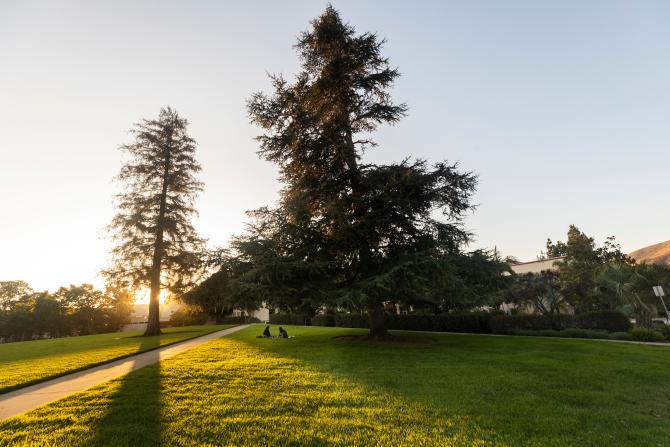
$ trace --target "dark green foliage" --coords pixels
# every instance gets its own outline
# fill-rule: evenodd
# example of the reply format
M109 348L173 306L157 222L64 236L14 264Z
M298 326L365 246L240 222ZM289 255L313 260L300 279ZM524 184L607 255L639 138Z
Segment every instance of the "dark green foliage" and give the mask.
M656 285L667 285L670 280L670 270L668 266L644 263L635 265L618 262L612 262L605 265L596 276L596 298L612 307L626 309L636 320L637 326L652 327L652 319L657 316L658 309L662 307L660 301L652 292L652 287Z
M563 338L573 338L596 339L607 339L609 334L605 331L575 328L568 328L563 330L554 330L552 329L538 330L516 329L512 331L511 335L530 336L554 337Z
M585 338L604 339L608 338L608 332L603 330L599 330L578 328L568 328L559 332L563 337L574 338Z
M485 312L478 313L454 313L434 315L391 315L389 319L389 327L393 329L399 329L429 331L448 332L479 333L491 333L490 321L493 315Z
M369 320L366 315L360 314L350 313L352 314L335 314L335 326L341 327L364 328L370 328Z
M630 265L635 264L633 260L621 251L613 236L608 237L602 247L597 247L593 238L580 231L576 226L570 225L567 236L567 243L559 242L554 244L548 239L547 244L547 251L565 258L557 263L558 271L558 284L562 297L572 305L577 313L614 308L617 304L609 296L597 293L597 276L605 266L613 263Z
M658 327L657 328L658 331L663 334L663 335L666 340L670 340L670 324L663 324Z
M104 292L97 290L90 284L83 284L78 286L72 285L68 288L62 287L53 294L46 292L34 293L30 287L10 288L26 294L6 300L3 308L0 312L0 340L5 342L20 341L43 338L54 338L75 335L86 335L116 331L128 321L132 297L124 291L110 288Z
M606 310L604 311L597 311L580 314L575 316L575 323L576 327L597 330L603 330L609 332L626 332L632 327L629 318L624 314L618 311L612 311Z
M530 315L512 315L508 316L504 315L494 316L491 321L491 328L493 333L508 334L518 330L552 330L561 331L570 328L574 328L598 331L613 332L626 332L630 327L630 323L628 317L621 313L616 311L603 311L599 312L591 312L575 316L564 314Z
M614 340L633 340L632 335L628 332L614 332L609 334L608 338Z
M311 319L309 315L301 314L296 314L277 313L269 315L270 324L279 325L310 325Z
M662 333L652 329L642 327L638 327L631 330L630 333L632 340L638 341L655 342L659 342L664 340L664 336Z
M492 332L498 334L510 334L517 330L543 330L547 329L560 330L566 329L574 325L574 320L571 315L559 314L549 314L545 315L500 315L492 317L490 323Z
M529 312L544 314L557 314L566 308L566 303L559 289L556 272L548 270L537 273L530 273L513 275L508 279L510 283L508 288L503 292L502 297L506 303L513 303L524 309L529 309Z
M480 313L461 313L430 315L387 315L387 324L389 329L446 332L482 333L491 333L489 321L493 315L484 311ZM369 321L366 315L353 313L338 313L336 314L320 314L310 318L302 315L276 314L271 316L271 323L276 324L297 324L304 325L307 320L311 326L317 326L359 328L369 328Z
M200 312L196 309L191 308L187 307L183 307L171 313L169 320L170 326L175 327L179 327L197 325L201 325L205 324L208 318L207 314L203 312Z
M262 320L252 316L244 315L242 316L226 316L222 317L217 320L217 324L241 324L260 323Z
M337 327L335 317L337 316L334 314L320 314L316 315L310 319L311 326L333 327ZM346 325L342 327L347 327Z
M299 39L296 47L302 66L292 83L279 76L272 76L273 94L255 93L247 105L251 120L265 131L258 138L261 157L278 165L284 185L277 208L262 208L250 213L253 220L247 234L234 240L230 256L222 261L222 270L234 280L226 290L234 303L266 305L288 312L313 315L323 306L345 309L353 313L369 313L371 335L385 335L384 302L431 305L443 310L483 304L506 280L499 274L508 267L485 252L464 255L461 250L470 237L461 220L472 208L471 199L477 180L471 172L462 172L455 163L405 159L395 164L378 165L364 162L363 152L376 146L371 136L380 125L397 123L406 113L406 105L393 103L389 91L399 74L382 54L383 41L373 33L356 34L354 28L342 21L337 11L330 6Z
M231 302L230 280L228 270L222 269L214 274L180 297L180 301L191 307L198 308L201 312L214 317L218 320L232 313L234 307L241 308L245 308L239 303L235 303Z

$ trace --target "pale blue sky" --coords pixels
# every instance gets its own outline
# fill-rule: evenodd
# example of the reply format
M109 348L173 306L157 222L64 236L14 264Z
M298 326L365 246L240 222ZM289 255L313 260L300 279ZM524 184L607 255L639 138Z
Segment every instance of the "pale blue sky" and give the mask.
M599 240L614 233L627 251L669 239L666 199L670 153L670 3L662 1L450 1L334 1L333 5L360 31L374 31L388 39L385 52L402 73L393 97L410 105L409 116L395 127L382 129L377 136L379 147L368 154L368 161L391 161L410 155L436 160L460 160L463 168L479 173L478 211L465 222L478 235L472 248L497 246L502 252L529 261L541 250L547 237L563 239L571 222ZM80 282L101 282L94 277L106 263L109 247L103 229L112 216L113 177L121 166L117 146L128 140L127 130L142 117L154 117L161 106L171 105L192 122L191 132L198 142L206 190L199 203L198 230L216 246L243 230L244 210L275 202L277 188L275 167L255 156L257 129L248 124L244 102L253 91L269 87L265 72L292 74L298 66L292 46L298 33L325 8L326 1L163 2L23 1L0 2L0 279L25 279L39 289Z

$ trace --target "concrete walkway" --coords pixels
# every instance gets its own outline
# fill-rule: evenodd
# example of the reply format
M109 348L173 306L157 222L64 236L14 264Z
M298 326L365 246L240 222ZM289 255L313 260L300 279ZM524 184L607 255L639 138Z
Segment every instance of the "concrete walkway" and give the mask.
M249 325L241 325L153 350L128 357L102 365L13 391L6 394L0 394L0 421L29 411L41 406L124 375L148 365L164 360L213 340L247 328Z

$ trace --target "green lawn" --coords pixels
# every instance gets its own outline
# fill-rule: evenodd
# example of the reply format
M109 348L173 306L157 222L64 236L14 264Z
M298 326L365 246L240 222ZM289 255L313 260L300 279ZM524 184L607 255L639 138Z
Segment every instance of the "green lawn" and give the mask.
M139 332L124 332L23 342L0 344L0 393L109 361L223 329L231 325L206 325L164 329L162 335L151 337L138 337Z
M137 446L158 444L180 446L203 445L288 445L469 446L486 445L537 446L667 446L670 442L670 348L581 340L434 334L435 344L411 346L336 340L335 335L362 333L358 330L321 328L288 328L294 340L255 339L263 327L257 325L134 373L0 424L0 445L84 445Z

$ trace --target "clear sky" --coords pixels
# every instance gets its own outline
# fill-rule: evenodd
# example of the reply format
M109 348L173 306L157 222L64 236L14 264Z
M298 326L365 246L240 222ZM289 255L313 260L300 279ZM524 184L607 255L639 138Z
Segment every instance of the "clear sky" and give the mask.
M381 129L377 137L380 147L367 154L370 161L399 160L408 155L435 160L459 160L463 168L479 173L478 210L465 222L477 235L472 248L497 246L504 254L530 261L540 252L547 237L563 239L571 222L599 240L613 233L627 251L670 239L666 198L670 160L670 1L356 1L334 0L333 5L360 31L373 31L388 39L385 52L402 73L393 96L410 107L409 116L395 127ZM266 72L293 74L298 62L292 47L296 37L327 5L319 1L178 2L174 1L13 1L0 2L0 280L23 279L38 289L53 289L70 283L101 282L95 275L107 264L109 245L103 231L113 214L114 177L120 168L119 144L129 141L128 131L139 118L156 116L161 106L171 105L191 121L191 134L198 141L206 192L200 197L197 227L213 246L221 246L244 228L245 210L275 202L278 187L276 168L256 157L255 128L248 123L244 102L253 91L269 89Z

